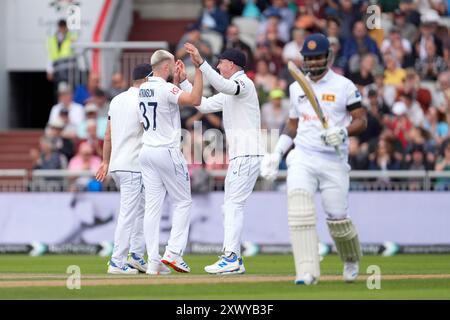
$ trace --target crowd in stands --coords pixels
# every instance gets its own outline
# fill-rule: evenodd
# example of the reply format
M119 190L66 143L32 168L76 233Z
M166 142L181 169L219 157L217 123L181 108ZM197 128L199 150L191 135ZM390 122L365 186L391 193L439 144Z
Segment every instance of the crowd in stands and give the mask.
M188 26L174 50L176 58L185 61L188 73L192 75L193 66L183 46L188 41L197 46L203 57L212 64L216 63L216 54L227 48L239 48L246 54L248 62L245 72L254 80L260 101L262 128L282 130L288 117L289 103L288 87L294 81L287 70L287 62L291 60L301 68L300 51L307 34L320 31L328 37L333 53L332 70L351 79L359 89L368 115L368 128L362 135L350 138L349 164L355 170L450 170L450 39L449 32L450 22L448 0L376 0L381 10L380 29L367 28L372 18L366 9L374 2L366 0L203 0L203 6L196 22ZM52 108L45 137L41 141L41 151L33 154L36 168L87 168L95 170L99 163L107 118L108 102L115 95L126 89L122 74L114 74L111 80L111 88L107 91L100 88L98 75L91 74L87 83L72 90L63 84L58 87L58 104ZM183 128L193 131L195 121L202 121L202 130L212 129L223 130L221 114L201 114L194 108L182 108L181 113ZM209 96L215 92L206 82L204 95ZM224 165L208 165L212 168L223 169ZM227 157L217 151L212 157Z

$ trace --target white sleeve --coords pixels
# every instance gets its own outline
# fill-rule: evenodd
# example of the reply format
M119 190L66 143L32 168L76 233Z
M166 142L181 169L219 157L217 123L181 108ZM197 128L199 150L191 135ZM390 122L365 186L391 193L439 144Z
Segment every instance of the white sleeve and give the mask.
M56 106L53 106L50 113L48 121L49 123L55 120L59 115L59 110L57 110Z
M347 85L346 94L346 107L348 111L351 111L361 106L361 101L362 99L361 94L353 82L349 81L349 84Z
M204 60L203 64L199 68L214 88L219 92L230 95L236 95L243 94L245 90L246 86L240 81L226 79L218 73Z
M167 89L167 98L169 102L170 103L174 104L178 104L178 100L180 96L183 92L184 91L171 83L167 83L166 87Z
M186 92L191 92L193 88L193 85L188 81L190 80L186 79L179 84L181 89L182 90Z
M289 88L290 105L289 114L289 118L296 119L300 118L299 117L299 115L297 111L296 104L299 102L294 100L296 100L296 96L295 91L291 85Z
M226 97L223 93L219 93L209 98L202 97L202 99L201 104L196 108L202 113L209 113L222 111L223 109L224 102Z

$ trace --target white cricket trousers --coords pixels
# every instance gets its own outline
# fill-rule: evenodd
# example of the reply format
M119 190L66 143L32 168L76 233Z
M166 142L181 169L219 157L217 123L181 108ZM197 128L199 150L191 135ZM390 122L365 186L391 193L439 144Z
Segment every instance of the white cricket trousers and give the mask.
M225 192L223 209L224 219L224 252L234 252L239 258L241 255L241 240L244 221L244 209L247 199L251 195L257 179L259 175L261 156L244 156L235 158L230 161L225 181Z
M142 176L140 172L120 171L114 171L111 175L120 191L120 207L114 239L114 248L111 260L118 266L123 267L127 260L128 253L134 253L142 257L145 253L145 241L143 231L144 207L144 198Z
M288 167L287 176L287 183L288 193L293 190L300 189L308 192L313 196L318 189L321 194L323 207L329 219L338 220L348 218L348 203L349 181L349 175L350 167L346 161L333 157L329 159L327 155L313 154L305 152L295 147L288 155L286 161Z
M190 220L190 210L192 202L191 196L190 181L186 160L181 152L178 148L153 147L143 145L139 155L145 189L145 204L144 233L149 261L160 261L159 250L159 241L160 223L162 212L162 208L166 192L171 199L172 207L173 211L172 216L172 226L166 250L179 255L183 254L187 243Z

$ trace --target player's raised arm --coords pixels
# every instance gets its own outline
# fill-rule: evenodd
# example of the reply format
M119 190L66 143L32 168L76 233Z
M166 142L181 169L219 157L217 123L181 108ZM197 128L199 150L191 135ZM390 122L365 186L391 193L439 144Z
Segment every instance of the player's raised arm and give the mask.
M209 113L218 112L223 110L224 98L224 94L220 93L208 98L202 97L200 104L195 106L201 113ZM177 71L176 69L175 77L180 80L179 86L183 91L187 92L191 92L193 87L187 78L183 61L178 60L176 63Z
M203 81L202 72L196 67L195 73L194 84L191 92L184 92L179 96L178 101L178 105L181 106L194 106L199 105L201 104L203 89Z
M243 93L245 89L245 86L243 86L237 81L228 79L224 77L215 71L201 56L197 48L193 45L187 42L185 45L186 50L191 56L194 65L198 66L208 80L215 89L219 92L230 95L238 95ZM243 61L245 64L245 55Z

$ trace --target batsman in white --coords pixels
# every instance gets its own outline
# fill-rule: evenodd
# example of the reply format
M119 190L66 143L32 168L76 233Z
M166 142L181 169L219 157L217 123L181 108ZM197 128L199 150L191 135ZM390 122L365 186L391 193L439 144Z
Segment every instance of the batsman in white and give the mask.
M279 161L294 143L295 147L287 156L288 221L296 271L296 284L318 283L320 271L318 248L318 237L316 229L316 213L313 197L317 190L321 193L322 203L327 216L327 224L340 258L344 264L343 276L345 281L350 282L355 281L358 275L361 252L357 232L347 212L348 208L349 175L350 167L347 162L348 154L348 136L356 135L364 131L367 125L366 114L361 105L361 97L356 87L350 80L333 72L329 67L332 57L328 39L323 34L312 34L307 36L300 53L303 59L303 72L309 75L311 85L318 99L329 124L329 128L324 130L321 122L299 84L295 82L289 86L291 108L285 132L280 137L275 148L275 152L264 156L261 167L261 176L272 181L278 173ZM339 147L341 157L335 152L335 146Z
M140 119L144 128L143 139L143 146L139 156L145 188L145 207L144 228L148 257L148 274L163 274L165 269L164 263L179 272L190 272L190 268L184 261L182 257L187 243L190 219L191 198L189 174L186 161L180 149L181 137L181 124L179 107L200 104L202 95L203 83L201 71L197 68L192 93L184 92L174 85L168 82L173 78L176 67L173 55L166 50L158 50L153 53L151 60L153 75L149 80L140 86L138 107L140 112ZM172 218L172 227L166 250L161 260L159 254L159 236L162 207L166 192L171 199L173 211Z
M97 180L103 181L109 172L120 190L120 210L115 231L114 248L108 269L108 273L117 274L134 274L147 271L147 264L143 258L145 251L145 242L143 232L144 206L144 197L141 171L138 159L139 152L142 146L141 142L143 131L137 110L139 86L146 81L152 70L149 64L136 65L133 71L133 85L126 91L114 97L110 104L108 115L108 120L103 149L103 161L96 175ZM129 257L127 262L127 256L130 251Z
M225 192L223 209L224 219L224 235L223 254L216 263L205 267L205 271L212 274L241 274L246 272L241 255L241 239L244 221L244 209L246 202L254 187L259 174L260 164L264 151L264 146L261 140L261 125L259 103L257 93L253 82L245 74L244 69L246 62L246 57L242 52L236 49L227 49L219 57L218 69L220 74L215 71L201 56L197 48L188 42L185 47L195 65L199 66L204 76L219 93L209 98L203 98L197 108L203 113L223 111L223 122L228 144L229 162L228 170L225 181ZM181 81L180 86L186 90L190 90L190 85L188 81Z

